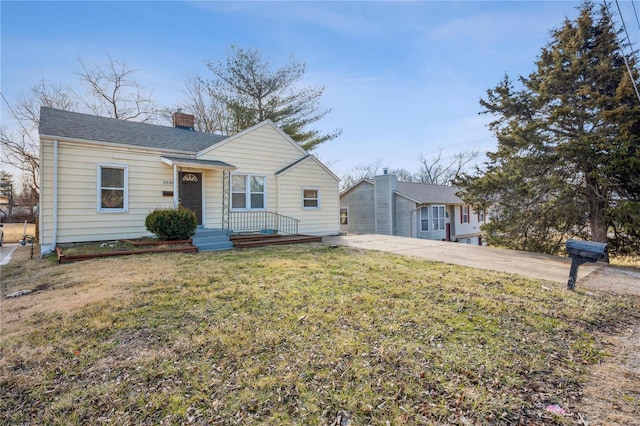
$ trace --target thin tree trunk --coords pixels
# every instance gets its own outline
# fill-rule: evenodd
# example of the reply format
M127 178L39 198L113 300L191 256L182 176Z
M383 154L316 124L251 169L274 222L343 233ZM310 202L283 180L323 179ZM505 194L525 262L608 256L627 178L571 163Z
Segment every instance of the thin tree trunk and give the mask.
M596 205L590 215L591 236L591 240L595 242L608 243L608 227L603 217L604 208L602 206ZM608 253L602 261L609 262Z
M607 226L603 219L601 214L597 215L593 215L590 219L591 231L591 240L595 242L607 243L608 239L607 238Z

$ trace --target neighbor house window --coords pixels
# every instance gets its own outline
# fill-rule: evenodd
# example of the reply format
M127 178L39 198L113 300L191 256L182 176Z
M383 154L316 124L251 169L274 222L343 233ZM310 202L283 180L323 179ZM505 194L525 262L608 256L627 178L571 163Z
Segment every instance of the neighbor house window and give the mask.
M432 206L432 220L433 226L432 228L434 231L439 230L445 230L446 215L445 214L445 206Z
M303 188L302 193L303 191L303 209L318 209L320 206L320 200L319 189Z
M103 212L126 212L128 209L128 167L119 165L105 165L98 165L98 174L97 178L98 186L98 211Z
M462 206L461 209L461 223L469 223L470 221L470 210L469 206Z
M421 207L420 211L420 215L421 231L425 232L429 230L429 208L427 207Z
M348 225L348 209L346 208L340 208L340 225Z
M233 174L231 177L231 205L232 209L264 209L266 196L265 176L242 174Z
M477 213L477 219L479 223L483 223L485 220L485 215L484 211L481 211Z

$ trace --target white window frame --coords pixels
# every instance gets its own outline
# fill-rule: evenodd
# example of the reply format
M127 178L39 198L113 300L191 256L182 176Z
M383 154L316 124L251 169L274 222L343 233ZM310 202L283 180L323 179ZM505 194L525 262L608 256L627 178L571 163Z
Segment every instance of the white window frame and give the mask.
M230 182L229 194L231 211L263 211L267 209L267 179L266 175L246 173L231 173ZM233 176L245 176L245 186L246 190L244 191L245 197L245 206L249 206L242 208L234 208L233 205ZM252 193L251 188L250 181L251 177L259 177L263 178L264 185L263 186L263 192L256 192ZM263 194L263 207L259 208L251 208L251 194Z
M128 166L123 164L101 163L97 165L97 211L101 213L124 213L128 212L128 200L129 196L128 191ZM120 169L124 171L124 188L114 187L102 187L102 168L111 169ZM123 208L108 208L102 207L102 190L105 189L123 190Z
M302 206L303 210L319 210L321 207L321 197L320 188L316 187L302 187L301 193L302 199ZM314 198L305 198L305 191L315 191L316 193L316 197ZM307 201L308 200L314 200L318 203L317 204L316 206L305 206L305 201Z
M347 207L341 207L340 210L339 221L340 219L340 225L345 226L347 226L349 223L349 208ZM342 214L343 210L345 213L345 223L342 223L342 218L343 218Z
M431 208L432 230L435 231L446 231L446 209L444 205L432 205ZM434 214L434 212L438 211L442 210L442 216Z
M430 212L430 207L428 206L424 206L420 208L420 231L423 232L428 232L430 227L429 228ZM424 212L426 212L426 215L423 215ZM426 225L426 230L425 227L425 223Z

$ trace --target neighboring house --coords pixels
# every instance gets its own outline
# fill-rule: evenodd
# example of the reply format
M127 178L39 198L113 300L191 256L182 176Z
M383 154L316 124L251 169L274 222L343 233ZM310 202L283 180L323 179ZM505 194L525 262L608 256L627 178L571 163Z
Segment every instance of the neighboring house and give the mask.
M9 205L9 199L8 197L4 195L0 195L0 205Z
M178 112L173 115L173 127L118 120L42 107L40 113L40 242L43 253L54 250L57 243L95 241L142 237L150 234L145 227L145 217L156 208L170 208L182 205L196 212L199 226L232 231L273 231L314 235L335 235L339 233L339 205L338 178L315 157L311 155L270 121L263 122L230 137L193 131L194 116Z
M365 234L380 234L459 242L482 245L482 233L479 228L486 220L484 213L475 212L456 195L457 187L442 185L432 185L420 183L398 182L395 175L390 174L385 173L372 179L364 179L340 193L340 229L342 233Z

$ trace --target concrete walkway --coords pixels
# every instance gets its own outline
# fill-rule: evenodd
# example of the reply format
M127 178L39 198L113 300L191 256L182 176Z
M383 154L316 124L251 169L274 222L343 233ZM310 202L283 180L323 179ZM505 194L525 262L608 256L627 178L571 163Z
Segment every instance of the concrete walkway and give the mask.
M572 259L561 257L520 251L478 246L466 244L413 238L372 234L374 235L355 235L331 237L324 237L323 242L351 247L381 251L433 260L453 264L516 274L563 283L567 284ZM598 264L587 263L580 266L578 272L578 280L601 268Z
M8 264L11 258L11 256L15 250L19 245L18 243L6 243L1 247L0 248L0 266Z

